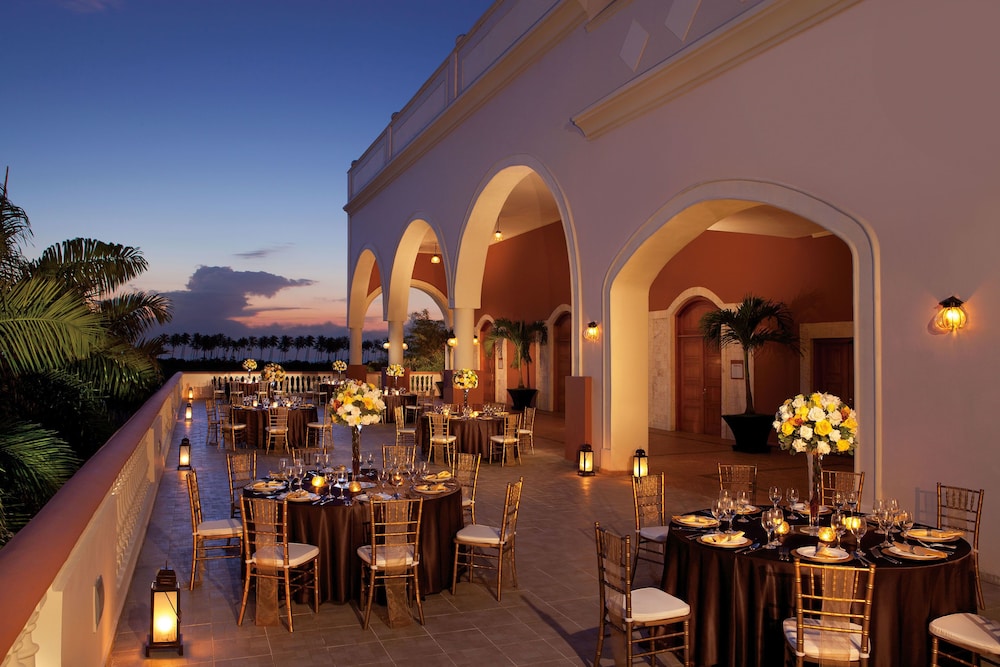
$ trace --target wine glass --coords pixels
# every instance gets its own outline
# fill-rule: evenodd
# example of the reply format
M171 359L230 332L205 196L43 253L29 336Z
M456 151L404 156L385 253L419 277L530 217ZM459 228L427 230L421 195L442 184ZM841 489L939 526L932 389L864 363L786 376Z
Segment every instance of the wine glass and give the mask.
M912 513L905 509L901 509L896 514L895 520L901 532L901 537L906 537L911 529L913 528L914 520Z
M796 505L799 499L798 489L794 487L790 487L786 489L785 494L786 501L790 511L794 516L796 513Z
M279 475L283 480L286 476L286 471L288 467L289 462L288 458L283 457L279 459L278 465L279 471Z
M346 468L342 468L338 470L337 477L337 484L340 490L340 497L343 498L345 494L345 491L347 483L347 473Z
M773 509L768 508L761 513L760 522L767 535L767 540L764 547L766 549L774 549L776 545L773 542L773 534L774 528L771 517Z
M857 510L859 500L857 491L848 491L845 497L845 501L850 509L851 515L855 514Z
M718 523L720 531L721 529L721 523L724 519L726 514L725 505L727 501L721 498L717 498L712 504L710 510L713 517Z
M845 505L846 501L844 492L840 491L835 491L834 496L834 506L838 509L836 510L842 511Z
M751 504L750 499L750 492L746 489L742 489L737 492L736 502L737 510L740 515L739 522L742 523L747 523L748 519L746 513L748 508Z
M896 517L897 512L888 507L883 507L882 511L878 514L877 518L880 526L880 533L884 534L884 538L881 545L885 547L891 546L890 535L891 537L891 529Z
M861 543L862 539L867 532L868 527L866 517L853 517L850 525L850 529L856 540L857 544L857 549L861 550Z
M882 532L881 527L881 523L879 520L879 516L885 512L886 508L885 499L879 498L874 501L871 514L880 527L877 531L880 535Z
M831 527L834 531L836 536L836 547L841 549L841 539L847 529L845 522L846 517L840 508L831 513Z
M777 503L781 500L782 496L782 491L780 487L776 486L769 486L768 496L773 504L773 509L777 509Z

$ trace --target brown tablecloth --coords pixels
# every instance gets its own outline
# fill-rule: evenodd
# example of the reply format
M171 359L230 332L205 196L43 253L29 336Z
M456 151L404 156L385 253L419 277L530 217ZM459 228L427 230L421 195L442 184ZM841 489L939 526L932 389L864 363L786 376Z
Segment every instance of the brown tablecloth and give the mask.
M405 418L405 406L410 405L416 405L417 394L393 394L387 393L383 395L383 401L386 407L386 423L394 423L394 412L396 407L404 407L404 420Z
M794 614L794 563L778 561L778 550L761 550L739 554L731 550L705 545L697 540L698 533L677 530L676 523L669 532L661 588L689 603L692 609L692 643L695 665L767 666L783 664L784 641L780 623ZM955 554L942 561L905 561L899 566L877 558L871 624L872 666L928 665L930 650L927 628L930 621L943 614L976 611L975 571L969 543L959 540ZM766 541L757 514L747 523L735 523L733 528L744 531L753 541ZM794 533L783 538L789 548L816 544L816 538ZM863 555L871 559L868 549L884 539L871 528L862 540ZM856 543L851 536L844 537L844 547L853 552Z
M290 540L316 545L320 548L320 600L341 603L360 598L360 584L361 568L357 548L368 543L370 536L368 532L369 506L365 503L356 502L349 506L339 504L313 505L309 503L290 503ZM437 496L425 495L421 523L420 550L420 588L422 594L436 593L450 587L453 564L454 535L464 526L460 489L449 493Z
M488 460L490 447L490 436L503 434L504 419L500 418L450 418L449 423L449 434L457 436L456 444L458 452L474 454L478 453ZM420 419L416 434L416 442L426 459L429 452L430 442L430 433L429 418L426 414Z
M261 408L234 408L232 412L234 423L246 424L247 447L263 448L266 443L266 434L264 427L268 425L268 410ZM289 408L288 415L288 448L306 446L307 423L318 421L318 413L316 407Z

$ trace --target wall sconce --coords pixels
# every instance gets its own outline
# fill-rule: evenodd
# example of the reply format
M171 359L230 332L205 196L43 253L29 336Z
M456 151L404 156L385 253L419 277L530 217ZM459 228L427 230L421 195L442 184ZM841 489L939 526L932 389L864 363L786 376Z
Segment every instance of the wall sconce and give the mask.
M964 302L955 296L951 296L939 303L941 309L936 319L936 323L937 327L943 330L952 331L963 328L966 325L968 317L963 307Z
M189 439L185 437L181 441L179 448L179 453L177 470L191 470L191 447Z
M184 416L185 421L191 421L193 417L193 407L191 401L186 404Z
M145 649L145 654L148 659L151 650L158 649L166 649L175 650L183 657L183 648L180 630L180 619L179 588L175 572L165 567L159 570L154 581L151 586L150 603L150 630Z
M500 227L500 219L498 215L498 217L494 233L494 240L499 242L503 240L503 235L502 231Z
M590 444L582 444L578 451L578 476L592 476L595 474L594 467L594 453Z
M442 260L440 254L436 253L433 253L429 261L433 264L440 264Z
M479 345L480 341L478 336L474 336L473 339L473 345Z
M584 338L589 341L594 342L598 341L600 337L600 325L595 321L591 321L586 326L584 334Z
M387 341L383 343L383 349L388 350L389 350L390 346L390 345L389 341Z
M448 346L453 348L457 346L458 344L458 340L456 337L452 337L448 339L447 340L447 344Z
M643 449L637 449L632 458L633 466L633 476L638 478L648 476L648 457L646 453Z
M194 400L194 396L193 387L189 386L188 393L187 397L189 402L193 401Z

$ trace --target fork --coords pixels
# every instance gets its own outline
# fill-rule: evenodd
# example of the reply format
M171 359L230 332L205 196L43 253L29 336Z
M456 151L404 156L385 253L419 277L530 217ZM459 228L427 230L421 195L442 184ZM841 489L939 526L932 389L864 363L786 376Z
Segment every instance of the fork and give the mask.
M790 554L789 547L782 546L779 550L779 559L786 562L790 560Z

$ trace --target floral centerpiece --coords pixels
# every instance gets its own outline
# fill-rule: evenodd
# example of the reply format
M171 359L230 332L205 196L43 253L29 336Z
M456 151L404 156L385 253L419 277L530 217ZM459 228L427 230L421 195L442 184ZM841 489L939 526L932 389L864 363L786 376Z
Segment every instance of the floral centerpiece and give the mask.
M807 396L800 394L785 401L776 412L773 428L777 432L780 446L791 453L805 452L810 455L810 517L817 516L821 499L822 456L832 453L854 455L858 424L855 411L835 395L817 392Z
M347 364L342 360L338 359L332 362L332 367L333 371L338 373L338 378L341 379L343 374L347 369Z
M394 364L390 364L386 369L386 375L393 378L393 385L396 386L399 377L401 377L404 375L405 371L401 364L396 363Z
M385 408L381 390L369 383L356 380L348 380L341 387L329 405L331 422L350 427L352 435L352 461L355 474L359 473L361 460L360 439L362 426L380 422Z
M247 358L242 363L242 367L249 375L252 382L252 373L257 367L257 362L251 358Z
M464 390L464 400L463 405L464 411L468 412L468 394L469 390L478 387L478 376L474 370L470 369L459 369L454 372L452 382L454 387Z
M280 385L286 380L286 372L283 367L276 363L267 363L262 370L262 380L269 383L273 382Z

